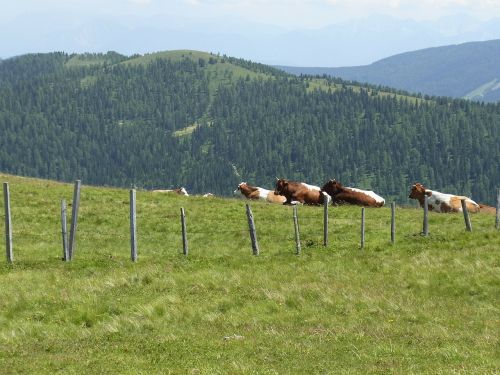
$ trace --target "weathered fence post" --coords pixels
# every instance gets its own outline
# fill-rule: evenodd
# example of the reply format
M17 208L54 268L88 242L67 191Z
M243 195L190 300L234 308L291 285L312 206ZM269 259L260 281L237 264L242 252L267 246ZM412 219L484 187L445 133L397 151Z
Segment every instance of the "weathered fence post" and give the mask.
M132 262L137 262L137 240L136 205L136 190L131 188L130 193L130 232L131 254L131 258Z
M67 231L67 213L66 200L62 198L61 203L61 232L62 236L63 254L63 260L67 262L68 260L69 262L68 242Z
M5 214L5 222L6 244L6 256L8 264L13 262L13 249L12 228L12 224L10 202L10 194L8 182L4 182L3 185L4 202Z
M472 231L472 228L468 211L465 199L461 199L461 204L463 212L466 229L468 231Z
M255 226L253 215L250 207L249 204L246 204L246 212L248 221L250 236L252 244L253 255L258 256L259 254L259 250Z
M324 217L324 246L327 247L328 245L328 229L329 225L328 220L328 200L325 192L324 195L324 200L323 205L324 211L323 209Z
M298 220L297 205L294 205L293 208L293 217L295 234L296 250L296 255L300 255L301 251L300 236L299 231Z
M183 250L183 254L187 256L188 254L188 247L187 234L185 216L185 212L184 208L182 208L180 209L181 213L181 222L182 234Z
M425 236L428 236L429 232L428 223L428 197L426 194L424 197L424 209L423 226L423 230L422 234Z
M391 205L391 243L394 244L395 242L396 223L395 222L395 210L396 206L395 202L392 202Z
M69 249L69 259L72 260L74 255L74 253L76 246L76 235L78 215L79 206L80 202L81 180L75 180L74 190L72 208L72 218L70 230Z
M497 191L497 200L496 211L496 215L495 226L497 230L499 229L500 225L500 188L498 188Z
M363 249L365 244L365 207L362 207L361 212L361 244L360 242L361 249Z

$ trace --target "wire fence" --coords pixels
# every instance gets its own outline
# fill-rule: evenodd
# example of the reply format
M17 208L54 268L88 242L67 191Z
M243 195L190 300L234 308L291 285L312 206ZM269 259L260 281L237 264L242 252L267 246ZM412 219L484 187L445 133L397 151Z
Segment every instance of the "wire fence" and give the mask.
M118 201L115 209L108 210L105 214L86 210L84 205L79 214L81 182L76 180L71 205L71 220L66 220L70 210L62 200L60 208L60 218L50 215L50 225L34 229L37 218L29 217L25 225L13 226L9 186L7 182L3 185L6 256L8 264L14 262L14 239L22 254L22 249L28 247L40 250L40 254L45 254L47 249L62 260L69 261L78 253L101 253L111 248L110 254L115 254L117 249L130 248L130 260L136 262L141 255L152 254L156 255L173 251L179 254L252 254L256 256L278 242L281 251L299 255L306 249L314 247L324 247L330 249L345 248L366 249L372 242L389 246L397 243L396 234L404 241L417 235L427 236L434 222L429 223L428 210L415 210L419 216L414 223L398 222L396 206L393 202L389 208L360 209L343 212L335 207L285 206L277 211L273 205L246 201L239 208L230 207L233 211L228 219L226 211L218 209L222 200L214 200L202 210L186 209L181 205L170 206L168 211L158 212L157 201L147 201L141 205L134 188L130 192L129 199ZM471 220L464 204L464 220L461 225L467 231L472 231ZM499 229L500 192L499 188L494 228ZM449 220L459 225L460 215L449 215ZM403 228L396 232L398 225ZM414 225L421 220L422 225ZM178 202L183 203L188 197ZM68 221L71 228L66 228ZM140 225L147 221L148 225Z

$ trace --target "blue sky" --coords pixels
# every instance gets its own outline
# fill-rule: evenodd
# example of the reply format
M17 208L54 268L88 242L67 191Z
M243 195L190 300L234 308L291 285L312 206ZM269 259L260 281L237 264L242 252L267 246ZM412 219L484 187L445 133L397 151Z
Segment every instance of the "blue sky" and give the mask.
M500 38L500 0L424 0L416 1L394 0L183 0L172 1L147 0L3 0L0 15L0 57L5 58L25 53L58 51L75 52L104 52L111 50L126 54L150 52L173 49L196 49L226 54L271 64L325 66L362 65L393 54L433 46Z

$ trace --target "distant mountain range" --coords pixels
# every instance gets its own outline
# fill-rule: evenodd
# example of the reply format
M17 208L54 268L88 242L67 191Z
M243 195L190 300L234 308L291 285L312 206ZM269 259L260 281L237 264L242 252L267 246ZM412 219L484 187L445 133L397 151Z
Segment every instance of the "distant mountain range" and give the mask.
M298 24L288 27L250 21L244 17L228 16L224 14L200 17L188 12L179 11L183 4L189 1L170 1L171 12L150 17L136 13L121 14L97 12L91 7L71 12L65 7L55 10L34 1L29 12L13 15L3 9L0 13L0 58L7 58L33 52L65 51L71 53L116 51L124 55L142 54L158 51L184 49L210 51L273 65L331 67L364 65L395 54L427 48L476 41L500 39L500 18L493 13L488 21L457 10L453 15L426 20L415 20L378 14L354 19L332 19L330 24L307 27ZM163 3L156 1L128 0L123 5L134 3ZM311 24L317 24L317 20L309 19ZM191 3L206 3L201 1L191 1Z
M324 74L348 80L386 86L411 92L435 96L444 96L492 102L500 101L500 39L481 42L473 42L461 44L430 48L395 55L375 62L369 65L348 67L329 68L307 67L278 67L289 73L296 74L322 75Z

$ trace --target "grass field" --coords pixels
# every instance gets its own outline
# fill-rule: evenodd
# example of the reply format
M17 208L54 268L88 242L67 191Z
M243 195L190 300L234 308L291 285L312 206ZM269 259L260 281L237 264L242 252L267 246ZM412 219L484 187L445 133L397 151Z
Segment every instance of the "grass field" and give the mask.
M245 200L173 196L137 191L138 263L130 262L128 190L83 186L74 261L67 263L61 262L60 199L71 201L73 185L2 175L0 179L10 183L15 263L8 265L3 254L0 263L0 374L179 374L305 374L314 373L381 374L498 373L500 369L500 232L494 230L494 215L472 215L473 233L465 232L462 215L430 214L430 237L421 237L421 210L397 208L397 244L390 245L390 208L366 209L366 249L359 249L360 208L354 206L330 209L330 244L326 249L322 244L322 208L299 207L302 254L296 257L291 207L252 202L261 256L252 256L245 211ZM183 257L180 230L180 207L185 207L190 255ZM4 234L4 214L2 198L0 233Z

